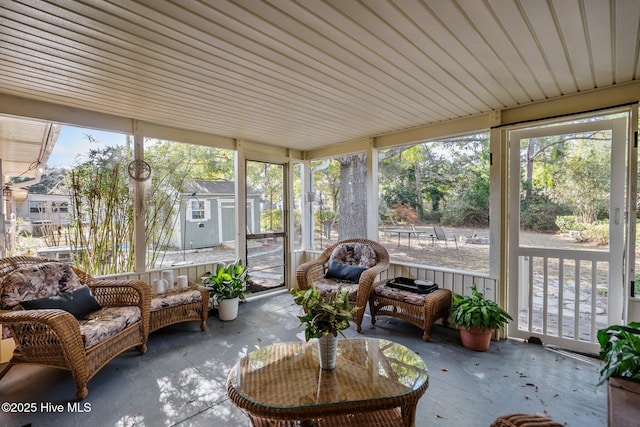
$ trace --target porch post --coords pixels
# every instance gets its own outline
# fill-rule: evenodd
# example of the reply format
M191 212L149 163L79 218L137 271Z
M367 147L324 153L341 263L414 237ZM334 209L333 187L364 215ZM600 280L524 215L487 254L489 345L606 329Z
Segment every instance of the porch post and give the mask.
M367 152L367 164L366 187L366 198L367 238L374 241L379 241L378 222L379 214L378 210L379 204L378 195L379 191L378 180L378 150L374 143L374 139L372 137L369 141Z
M134 184L134 260L135 264L134 266L135 272L140 273L146 271L146 252L145 231L144 208L144 183L137 180L133 180ZM134 131L133 136L134 140L133 147L134 160L144 160L144 136L139 121L134 121Z
M235 208L236 234L235 238L236 250L236 258L241 258L245 267L247 264L247 250L246 233L247 229L246 218L246 159L242 140L236 140L235 161Z
M2 196L2 204L1 202L2 211L0 217L3 221L0 221L0 232L2 236L0 239L0 255L3 257L7 256L7 241L8 237L6 227L7 202ZM3 169L3 162L0 158L0 187L4 188L5 183Z
M301 204L301 235L302 239L301 248L303 251L311 248L311 244L313 233L313 202L309 198L308 194L310 193L311 189L310 161L306 160L300 163L302 169L300 178L301 180L302 193ZM293 181L291 185L293 186Z
M491 154L490 175L490 216L489 220L490 226L490 277L498 279L497 303L506 310L508 306L508 291L507 287L508 267L508 213L508 170L507 166L508 142L506 135L506 130L499 128L490 130L490 150ZM505 338L507 334L507 329L503 332L496 331L497 338Z

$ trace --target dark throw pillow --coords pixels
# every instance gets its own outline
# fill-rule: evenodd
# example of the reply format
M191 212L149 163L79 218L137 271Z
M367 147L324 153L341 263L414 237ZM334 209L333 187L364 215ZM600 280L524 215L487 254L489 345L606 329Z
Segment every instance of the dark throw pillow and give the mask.
M343 264L335 261L332 261L325 275L325 278L331 278L346 282L354 283L358 283L361 275L367 268L360 267L347 264Z
M22 301L20 304L25 310L44 309L61 309L70 313L78 319L82 319L88 314L102 308L95 298L92 294L90 289L86 284L71 291L63 292L57 295L53 296L26 301Z

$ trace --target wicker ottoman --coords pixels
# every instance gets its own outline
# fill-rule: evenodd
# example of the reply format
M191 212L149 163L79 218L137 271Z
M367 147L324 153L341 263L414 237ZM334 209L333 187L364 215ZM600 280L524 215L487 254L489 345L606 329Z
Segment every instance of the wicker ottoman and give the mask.
M491 427L562 427L562 425L545 416L536 414L510 414L498 417L491 425Z
M176 288L159 294L153 294L151 302L150 323L149 331L152 332L169 325L189 321L200 321L200 327L203 332L206 328L206 322L208 315L208 310L209 292L203 286L191 283L187 289Z
M452 300L451 290L440 289L428 294L422 294L394 288L380 284L374 288L369 301L372 325L376 323L376 316L382 315L396 317L407 321L423 329L423 341L429 341L431 328L434 322L439 319L443 319L443 323L446 327Z

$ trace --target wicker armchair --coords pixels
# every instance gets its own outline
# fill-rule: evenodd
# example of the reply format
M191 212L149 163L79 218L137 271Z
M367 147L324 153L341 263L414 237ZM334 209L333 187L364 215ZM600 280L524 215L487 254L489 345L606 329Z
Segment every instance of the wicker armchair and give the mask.
M18 256L0 259L0 301L5 309L11 308L7 302L15 302L15 291L12 297L7 290L9 283L22 271L34 270L47 263L63 265L67 272L65 278L73 275L68 268L76 274L81 285L87 285L102 308L86 316L90 320L78 319L68 311L56 309L13 310L0 314L0 323L8 329L15 341L16 347L11 360L0 373L0 380L12 366L19 363L40 364L70 370L76 386L76 399L81 400L88 396L87 383L101 368L124 351L136 347L141 354L145 353L149 330L150 288L144 281L97 279L72 266L43 258ZM89 337L80 333L87 323L90 328L97 326L101 332ZM62 286L49 279L49 283L39 282L39 289L51 290ZM130 314L126 321L120 320L120 328L113 327L117 313ZM21 301L35 300L32 295ZM34 288L31 281L28 286Z
M317 259L303 264L298 267L296 273L297 285L299 289L307 289L315 285L322 293L335 292L340 288L349 292L349 298L351 306L362 307L357 312L353 320L356 325L356 330L361 333L361 325L365 310L377 276L389 268L389 255L386 249L379 243L365 239L351 239L340 241L325 249ZM335 257L334 251L338 251L342 249L350 249L356 244L367 245L375 252L375 264L361 272L358 282L352 284L325 277L330 267L330 263ZM355 258L350 258L348 263L354 265L365 265L366 261L356 253Z

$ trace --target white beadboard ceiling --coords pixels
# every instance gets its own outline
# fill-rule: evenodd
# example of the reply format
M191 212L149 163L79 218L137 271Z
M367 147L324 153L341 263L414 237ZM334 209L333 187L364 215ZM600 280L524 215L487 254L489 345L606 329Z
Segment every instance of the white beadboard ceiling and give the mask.
M0 92L175 127L304 150L478 114L636 80L640 73L640 0L467 0L111 0L0 0Z

